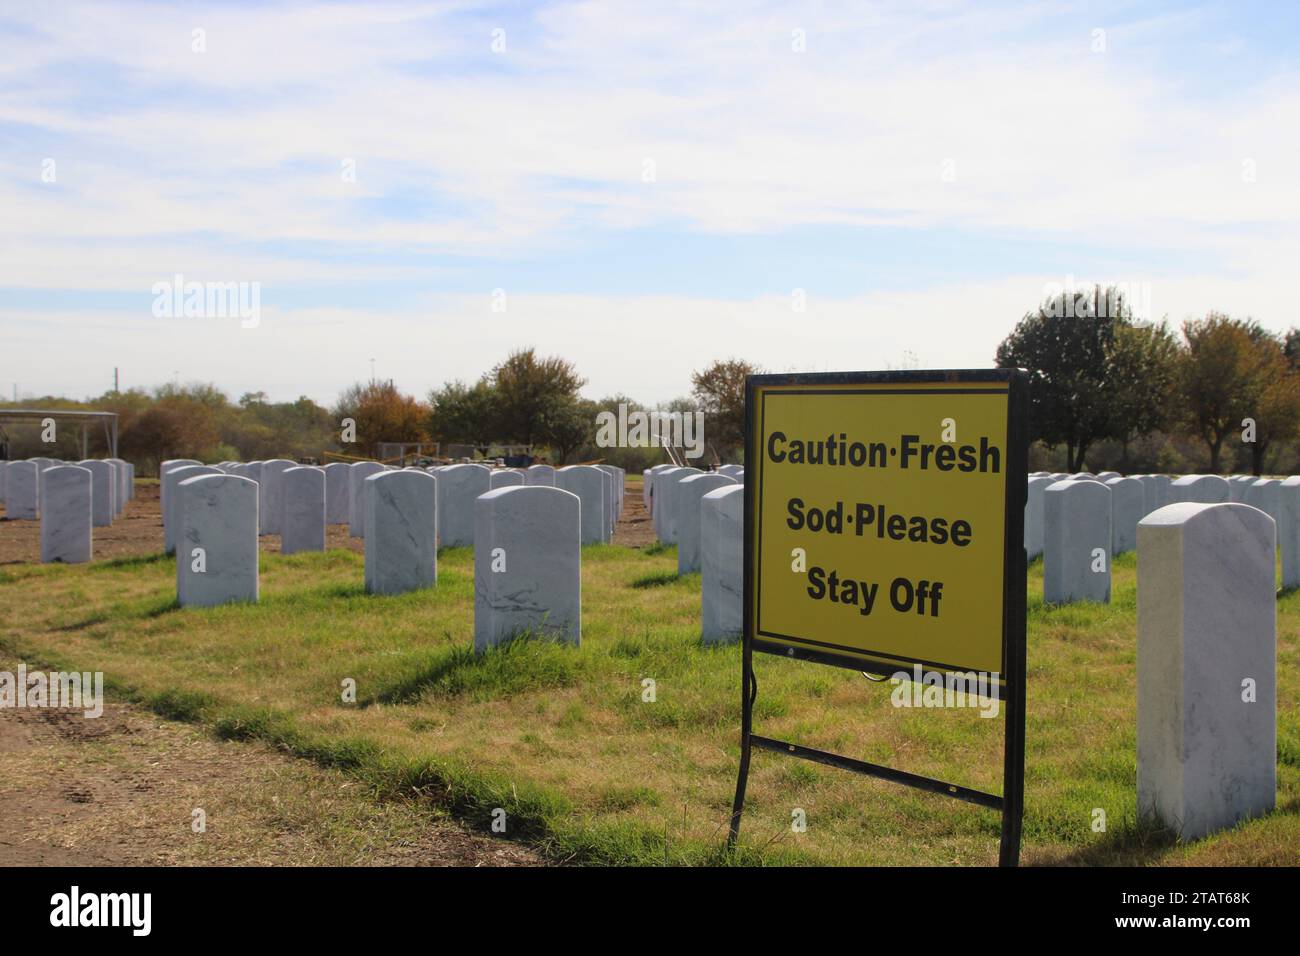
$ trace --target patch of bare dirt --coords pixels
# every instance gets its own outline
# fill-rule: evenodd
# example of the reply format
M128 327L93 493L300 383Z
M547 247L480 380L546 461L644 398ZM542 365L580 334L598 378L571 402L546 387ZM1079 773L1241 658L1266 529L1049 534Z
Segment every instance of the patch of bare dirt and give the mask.
M491 866L541 865L543 861L527 847L470 831L418 801L379 801L357 780L341 772L323 769L257 744L217 741L193 726L166 721L138 707L108 701L100 718L86 718L81 711L0 709L0 866L201 865L310 865ZM204 832L194 832L195 809L203 812ZM14 673L17 664L0 661L0 668Z
M616 526L613 542L627 547L642 548L653 545L656 541L649 511L646 507L642 495L642 487L640 483L625 482L624 506L622 514Z

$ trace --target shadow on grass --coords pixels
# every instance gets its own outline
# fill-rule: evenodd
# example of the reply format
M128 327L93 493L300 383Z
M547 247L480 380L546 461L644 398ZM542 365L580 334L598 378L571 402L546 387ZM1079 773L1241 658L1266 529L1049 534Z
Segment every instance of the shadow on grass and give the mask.
M640 576L631 582L631 587L641 589L671 585L677 583L679 578L675 571L661 571L657 572L651 572Z
M368 596L364 582L349 581L319 586L303 592L293 592L280 595L273 595L261 598L260 603L272 602L291 603L301 600L306 593L316 597L332 599L344 599L363 598ZM382 594L374 597L383 598Z
M697 643L693 645L691 649L712 653L725 652L741 646L742 640L739 632L722 637L708 638L700 631Z
M145 567L166 563L170 563L176 560L174 556L159 552L154 554L115 558L93 563L88 569L90 573Z
M549 637L525 634L480 654L463 645L441 649L413 671L393 681L365 701L362 706L377 704L412 704L422 699L467 696L476 701L501 699L523 692L551 687L567 687L576 683L580 672L579 650Z
M96 613L82 620L51 629L56 633L70 633L87 629L96 625L107 623L110 619L108 615L101 613Z
M661 542L657 542L641 550L642 554L654 556L659 555L675 554L676 550L675 546Z
M153 605L147 608L141 616L148 618L158 618L171 613L181 610L181 606L177 598L171 598Z
M1156 821L1143 818L1135 824L1127 820L1117 828L1107 831L1106 835L1095 842L1065 855L1057 862L1061 865L1094 866L1132 866L1153 864L1178 845L1177 834Z

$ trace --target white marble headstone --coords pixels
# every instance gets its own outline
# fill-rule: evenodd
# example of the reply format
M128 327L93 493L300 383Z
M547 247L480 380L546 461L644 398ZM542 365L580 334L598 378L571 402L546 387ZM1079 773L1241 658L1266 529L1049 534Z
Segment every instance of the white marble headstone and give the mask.
M1032 560L1042 554L1044 545L1043 506L1043 491L1054 482L1050 477L1042 477L1032 477L1027 480L1027 493L1023 528L1024 544L1028 560Z
M260 495L261 505L259 518L261 534L282 534L284 498L281 480L282 474L288 469L296 466L295 462L285 459L272 459L263 462L260 477Z
M171 459L162 461L159 465L159 481L160 507L164 515L166 514L167 500L170 486L165 481L166 475L172 468L203 465L201 461L190 459Z
M115 489L115 515L121 515L125 509L127 502L130 498L130 477L128 463L121 458L105 458L114 468L114 474L116 482Z
M1133 476L1143 485L1143 517L1159 507L1159 489L1157 483L1157 476L1148 474Z
M6 517L10 520L36 520L39 516L39 464L31 461L9 461L6 466Z
M1228 477L1229 491L1229 503L1240 503L1246 500L1247 489L1255 480L1254 476L1233 475Z
M702 581L702 638L705 643L728 643L740 637L743 625L743 550L744 528L744 487L735 483L709 492L701 499L702 513L701 539L702 543L701 575Z
M88 563L93 557L92 472L84 467L69 465L49 469L43 476L44 501L40 517L41 562Z
M386 471L385 466L378 462L366 461L349 464L349 535L355 538L364 538L366 512L364 492L364 481L371 476Z
M608 513L605 506L605 499L607 478L606 474L593 466L574 465L559 469L555 474L555 486L577 495L581 502L581 540L583 545L595 544L605 542L608 529Z
M1300 476L1291 476L1281 482L1278 491L1278 506L1279 512L1276 522L1279 549L1281 553L1282 581L1282 588L1292 588L1300 586Z
M682 575L700 570L702 547L702 510L701 499L713 491L736 484L735 480L725 475L714 473L688 476L677 485L674 494L674 505L678 510L676 525L679 533L678 544L678 574Z
M305 551L324 551L326 539L326 474L323 469L312 466L297 466L280 472L277 480L282 498L281 553L287 555Z
M257 602L259 594L258 484L250 479L213 470L185 478L172 488L180 523L176 541L178 601L183 606L204 607L239 601Z
M1044 490L1044 601L1051 604L1079 601L1109 602L1111 587L1110 553L1111 547L1111 491L1105 484L1092 480L1067 480L1051 484Z
M1240 504L1179 503L1162 508L1139 525L1137 779L1139 814L1157 818L1188 842L1273 810L1276 800L1277 724L1275 558L1274 521L1262 511Z
M490 490L506 487L522 486L526 483L524 473L516 470L502 469L496 469L491 472L490 481Z
M475 500L475 651L480 653L525 633L576 644L581 642L581 504L577 495L557 487L525 486L494 489Z
M365 583L367 592L374 594L395 594L436 585L437 572L437 543L439 514L438 486L442 479L418 470L403 470L374 473L363 481L363 489L366 505L365 534Z
M556 470L553 466L544 464L536 464L526 468L526 485L534 485L555 486L555 476Z
M175 553L182 519L179 508L179 498L172 493L180 482L190 478L206 475L221 475L220 470L213 467L200 465L185 465L168 469L162 481L162 487L167 503L163 509L164 543L165 554Z
M657 539L662 542L666 542L667 531L666 510L666 496L665 489L667 482L667 476L677 469L677 466L658 466L651 470L651 478L650 503L652 528Z
M236 474L254 481L259 484L259 497L260 491L262 468L263 462L259 460L244 463L239 469ZM259 534L261 520L259 515Z
M349 521L350 496L349 487L349 464L341 462L334 462L324 466L326 481L325 501L326 505L326 524L343 524Z
M1112 534L1111 553L1116 555L1136 550L1136 536L1138 523L1145 515L1144 509L1145 493L1142 483L1135 478L1115 477L1105 482L1111 491Z
M468 463L443 467L437 474L438 500L439 547L473 546L475 529L474 499L491 490L491 470L484 466Z
M702 470L692 467L684 467L662 473L656 483L656 494L661 500L655 503L662 506L663 512L660 529L660 539L666 543L677 544L679 540L678 517L675 501L676 489L680 482L691 476L703 474Z
M1198 503L1227 503L1230 498L1229 482L1223 477L1216 475L1186 475L1172 482L1169 488L1169 495L1167 503L1191 502Z
M84 460L77 463L80 467L90 469L92 476L92 509L94 525L98 527L109 527L117 513L116 500L117 476L113 465L103 460Z
M619 514L619 470L613 466L603 464L595 466L606 476L604 495L607 525L605 538L606 542L612 541Z
M1281 517L1280 499L1281 483L1278 479L1260 478L1244 483L1244 494L1242 502L1265 512L1277 522Z

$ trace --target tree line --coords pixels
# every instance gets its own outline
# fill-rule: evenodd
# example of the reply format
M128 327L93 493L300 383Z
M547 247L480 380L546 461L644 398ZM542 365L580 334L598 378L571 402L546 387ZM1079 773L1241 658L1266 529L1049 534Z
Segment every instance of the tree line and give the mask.
M595 401L580 394L587 382L570 361L528 348L514 351L471 383L450 380L421 399L403 392L391 381L357 382L343 390L334 405L326 408L305 395L292 402L271 402L264 392L245 393L235 402L213 383L169 384L150 389L116 390L82 401L52 396L25 398L17 403L0 403L0 407L113 411L119 415L118 455L136 464L141 474L155 474L159 461L187 457L202 461L288 459L321 460L328 451L361 458L378 456L380 443L440 443L445 454L452 449L460 455L494 455L509 447L557 464L600 459L635 471L666 460L661 448L605 448L597 446L597 419L602 410L617 414L621 404L628 411L704 412L707 455L735 461L743 442L743 379L754 367L738 360L719 361L693 375L692 394L650 407L620 393ZM70 427L58 430L53 444L44 443L38 425L15 425L8 428L10 458L45 456L69 460L80 458L79 431ZM89 433L89 454L102 457L110 452L97 428Z
M1254 321L1212 312L1172 330L1167 321L1138 323L1119 289L1095 287L1090 291L1062 293L1025 315L998 348L994 359L999 367L1022 367L1030 372L1030 432L1036 445L1030 461L1041 467L1056 465L1067 473L1095 469L1168 472L1244 470L1260 475L1272 466L1294 464L1300 420L1300 331L1275 334Z
M1300 432L1300 331L1275 334L1254 321L1213 312L1173 329L1168 322L1137 321L1119 289L1097 287L1050 297L1022 318L995 351L998 367L1023 367L1031 373L1031 468L1057 471L1103 470L1164 472L1296 470ZM331 408L303 396L292 402L271 402L263 392L246 393L234 402L213 384L168 385L106 394L81 402L55 397L22 400L20 407L101 409L119 414L119 453L149 475L163 459L182 457L206 461L270 459L318 460L327 452L374 458L380 442L439 442L445 454L494 456L511 447L556 464L601 460L635 471L666 460L662 448L601 448L596 442L600 413L626 411L703 413L705 442L701 462L743 460L744 377L763 370L740 358L719 359L692 374L690 394L651 407L620 393L593 400L582 395L586 380L571 361L525 348L514 351L472 381L450 380L421 398L403 392L391 381L357 382L345 389ZM64 429L53 447L42 443L36 426L11 426L9 457L80 457L76 430ZM98 431L91 433L91 455L107 454ZM344 421L353 426L345 441Z

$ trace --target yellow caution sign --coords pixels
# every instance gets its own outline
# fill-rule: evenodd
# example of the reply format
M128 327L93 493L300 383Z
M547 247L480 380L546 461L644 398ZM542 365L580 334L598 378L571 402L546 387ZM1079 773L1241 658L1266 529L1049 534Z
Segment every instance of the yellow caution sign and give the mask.
M1008 446L1012 402L1010 373L995 371L940 375L915 373L788 379L767 375L752 380L747 468L750 544L749 626L754 649L836 663L885 674L915 670L1006 674L1004 657L1008 558L1010 525L1020 534L1021 520L1008 521L1009 508L1024 508L1024 451Z

